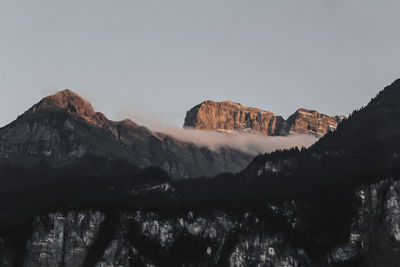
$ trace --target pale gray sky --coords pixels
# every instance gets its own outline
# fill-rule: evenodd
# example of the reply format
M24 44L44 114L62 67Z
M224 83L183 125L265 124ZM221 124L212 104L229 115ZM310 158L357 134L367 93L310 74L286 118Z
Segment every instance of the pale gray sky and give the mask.
M70 1L42 0L1 0L0 8L0 126L6 125L44 96L58 90L69 88L87 97L97 109L113 119L121 118L121 110L129 110L159 118L169 123L182 125L186 110L205 100L233 100L243 104L268 110L286 117L300 107L312 108L328 114L347 114L364 104L381 89L399 76L400 48L400 1L341 0L273 1L200 0L119 1L83 0Z

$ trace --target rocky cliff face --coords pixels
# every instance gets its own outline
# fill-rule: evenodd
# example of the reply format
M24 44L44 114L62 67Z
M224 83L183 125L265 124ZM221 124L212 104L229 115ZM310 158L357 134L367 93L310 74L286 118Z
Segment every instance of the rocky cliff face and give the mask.
M314 111L303 109L298 110L286 120L279 116L274 115L273 113L255 108L247 107L241 105L230 101L221 102L205 101L188 111L185 119L184 126L201 130L216 130L220 131L239 130L255 131L267 136L283 136L291 134L311 134L320 137L331 131L335 130L337 126L345 117L343 116L337 116L331 117Z
M225 211L189 212L174 216L169 216L158 213L141 211L131 212L122 212L112 218L108 214L92 211L83 211L57 212L34 218L32 232L25 245L25 252L23 258L23 266L180 266L188 265L217 266L283 266L287 267L306 266L336 266L347 263L351 266L362 266L355 263L362 261L364 266L398 266L400 262L400 186L400 181L384 180L374 184L361 186L353 193L358 202L344 243L331 248L325 256L317 259L310 256L310 252L288 240L291 232L276 232L264 221L250 211L234 215ZM282 217L294 231L302 227L303 216L298 210L296 201L286 201L266 204L266 209ZM13 252L0 250L1 266L13 266Z
M23 266L29 267L40 266L82 266L89 250L98 234L99 228L104 219L104 214L97 212L89 212L71 212L65 213L59 212L40 217L36 217L33 224L33 233L26 245L27 249L27 253L24 260Z
M400 255L399 251L400 245L400 181L384 180L381 182L367 186L363 186L356 191L356 196L360 204L352 221L347 243L334 247L327 257L328 263L339 262L344 262L365 255L366 257L365 262L371 266L398 266L400 263Z
M123 160L136 165L141 168L152 166L158 166L175 178L180 178L215 175L217 173L227 171L240 171L251 159L250 155L226 148L215 151L189 143L179 141L165 134L153 132L129 120L116 122L107 119L102 113L96 112L88 102L69 90L64 90L52 96L46 97L10 124L0 129L0 158L5 162L20 164L30 163L41 160L57 164L63 164L77 160L86 155L94 155L116 160Z
M311 134L319 137L323 136L327 133L335 130L340 122L346 118L343 116L328 116L324 114L321 114L316 111L309 110L303 109L299 109L287 119L284 132L287 134Z
M229 101L221 102L206 101L192 108L186 115L184 126L202 130L253 130L261 133L265 135L283 135L282 131L284 124L284 119L279 116L275 116L273 113L255 108L245 107L237 103Z

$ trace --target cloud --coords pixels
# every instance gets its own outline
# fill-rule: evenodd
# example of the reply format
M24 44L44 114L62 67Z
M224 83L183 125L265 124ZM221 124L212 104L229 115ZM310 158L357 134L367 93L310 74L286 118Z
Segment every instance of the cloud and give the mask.
M232 131L228 133L211 131L203 131L191 129L182 129L169 127L162 129L161 132L171 136L180 141L193 143L199 146L205 146L211 149L216 150L221 147L226 147L230 148L254 155L270 152L279 149L286 149L294 147L308 147L315 143L319 138L309 135L274 136L266 136L256 133Z

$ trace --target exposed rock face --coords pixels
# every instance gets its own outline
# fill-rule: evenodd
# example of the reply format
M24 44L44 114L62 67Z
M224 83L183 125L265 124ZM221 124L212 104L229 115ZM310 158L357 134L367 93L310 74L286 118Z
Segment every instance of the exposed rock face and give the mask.
M332 252L327 256L328 262L344 262L355 258L367 253L370 255L371 265L380 266L398 266L400 263L400 256L399 252L400 248L400 181L384 180L378 183L368 186L364 186L355 193L360 203L357 214L352 221L351 231L348 238L348 243L332 249Z
M304 109L298 109L294 114L290 116L286 122L285 133L288 134L311 134L320 137L331 131L335 130L340 122L346 118L343 116L333 116L333 117L318 113L317 111L308 110Z
M281 132L284 125L284 119L279 116L275 116L273 113L255 108L245 107L237 103L229 101L221 102L206 101L194 107L189 111L187 112L184 125L186 127L192 127L201 130L245 130L247 129L259 132L265 135L281 135Z
M214 175L220 172L228 171L235 172L241 170L251 160L251 156L241 152L226 148L215 151L189 143L179 141L165 134L153 132L129 120L116 122L107 119L102 113L96 112L88 102L69 90L64 90L52 96L46 97L27 111L16 120L8 125L0 129L0 159L20 164L24 164L27 160L31 163L43 159L49 162L66 163L74 161L86 155L92 155L99 156L114 160L124 160L142 168L150 166L158 166L175 178L182 178Z
M314 262L303 248L295 246L285 238L286 233L271 232L263 226L263 222L249 212L245 213L241 216L234 216L222 211L215 211L202 214L191 212L172 217L150 212L121 213L115 223L116 230L110 239L100 240L106 244L96 260L95 266L135 266L135 262L141 266L179 266L192 264L233 266L285 266L289 267L304 266L332 266L336 264L348 263L356 259L365 258L368 266L399 266L400 262L399 250L400 246L400 181L384 180L375 184L362 186L354 193L360 202L353 218L347 243L332 248L326 257ZM99 240L101 224L106 216L101 212L83 212L53 213L46 216L35 217L33 232L26 245L26 253L24 259L24 266L82 266L91 247ZM295 229L301 221L294 201L278 203L267 205L274 213L281 214ZM184 258L175 262L174 257L183 253L194 253L198 258ZM188 247L195 251L188 252Z
M232 266L250 266L254 264L288 266L300 266L309 261L305 252L301 250L293 250L281 234L267 235L241 234L236 245L230 254L224 256L223 251L228 249L230 245L228 238L236 231L251 231L250 225L249 214L241 218L234 218L223 212L218 212L205 216L201 216L190 212L184 216L175 218L167 218L154 213L137 212L133 214L121 214L116 231L111 240L103 240L108 243L102 254L97 260L96 266L135 266L135 263L139 263L143 266L179 266L167 253L180 253L181 246L191 247L195 245L194 250L202 249L194 252L203 259L187 259L180 264L202 264L208 266L212 264L222 264ZM98 213L83 212L63 214L59 213L49 214L48 218L36 217L34 231L26 246L27 254L24 260L24 266L81 266L88 254L89 247L98 234L99 228L99 221L104 219L104 214ZM156 262L146 257L148 253ZM83 218L92 223L81 222ZM152 252L144 251L152 249Z
M230 265L231 267L252 266L280 266L287 267L308 266L310 265L310 261L307 256L305 251L300 249L296 250L292 248L284 238L282 234L264 235L254 234L256 235L250 235L240 236L239 241L229 259Z
M184 233L207 240L218 243L222 246L223 244L223 239L227 237L238 225L238 222L223 212L214 212L210 217L204 217L196 215L190 212L184 216L176 218L165 218L155 213L148 213L136 212L134 219L139 226L141 233L157 241L161 247L170 248L179 237ZM221 247L215 248L207 248L206 253L210 255L221 249Z
M220 102L206 101L188 111L185 119L184 126L202 130L216 130L220 131L233 130L246 130L258 132L267 136L283 136L291 134L310 134L320 137L331 131L335 130L337 126L345 117L341 116L331 117L314 111L303 109L298 110L286 120L279 116L274 115L273 113L255 108L248 107L229 101Z
M128 242L121 238L117 238L112 240L109 244L100 260L95 266L99 267L130 266L132 266L132 262L131 260L133 257L138 255L138 251L133 247Z
M26 246L28 249L23 266L29 267L40 266L68 266L73 267L82 265L89 249L93 242L97 234L100 225L104 218L104 215L98 212L70 212L66 213L56 213L50 214L46 217L37 217L34 222L33 233Z

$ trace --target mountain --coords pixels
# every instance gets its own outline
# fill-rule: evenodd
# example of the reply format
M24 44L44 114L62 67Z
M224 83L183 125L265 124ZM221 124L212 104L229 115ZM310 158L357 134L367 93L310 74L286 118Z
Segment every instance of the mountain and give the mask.
M262 251L269 246L273 247L276 255L286 254L292 261L285 266L400 266L400 207L400 156L400 80L396 80L373 98L367 106L353 112L350 117L339 124L336 130L328 133L308 149L293 149L269 153L255 157L245 170L238 174L230 176L220 175L214 178L212 182L197 180L192 183L178 183L182 191L186 192L185 196L195 202L204 202L212 198L218 203L228 199L239 201L237 205L245 210L263 209L263 205L272 205L271 212L281 214L289 225L287 229L282 229L278 218L263 219L265 229L256 231L257 241L252 241L251 236L245 238L249 249L240 251L246 256L239 259L243 266L255 255L264 259L256 262L267 265L276 258L270 254L265 257ZM304 250L310 262L305 261L295 251L289 252L287 248L276 249L273 241L264 241L265 231L270 235L282 233L286 239L285 245L294 244L295 248ZM263 210L257 217L269 216ZM196 192L207 192L206 196Z
M214 175L219 172L230 171L240 171L251 159L249 155L230 149L225 148L215 151L189 143L179 141L165 134L154 132L131 121L127 120L117 122L109 120L100 112L95 112L90 103L71 91L65 90L54 95L46 97L36 104L10 124L0 129L0 157L3 163L27 166L39 161L45 161L52 165L58 166L80 160L81 157L89 155L105 157L111 160L123 160L142 168L150 166L158 166L175 178L182 178Z
M400 148L400 126L400 79L398 79L375 96L366 107L354 111L351 116L351 120L344 121L338 128L336 132L329 134L326 138L315 144L314 149L323 149L327 150L333 147L336 149L349 149L357 151L368 149L372 149L382 151L386 151L389 153L395 153Z
M286 120L285 134L309 134L321 137L330 132L335 131L339 124L341 122L346 118L342 115L330 116L326 116L328 115L318 113L317 111L304 109L299 109Z
M311 110L301 109L298 110L286 120L281 116L277 116L268 111L262 110L255 108L242 106L241 104L229 101L219 102L205 101L189 110L186 115L184 126L201 130L216 130L220 131L235 130L249 130L262 133L267 136L285 136L291 134L311 134L320 137L331 131L334 131L339 123L346 118L343 116L337 116L331 117Z
M276 151L255 157L245 169L238 173L222 173L210 178L172 179L158 167L142 169L136 168L129 162L96 155L86 155L73 162L58 167L42 161L30 168L23 165L0 165L0 266L220 266L312 266L393 267L400 266L400 123L400 79L379 93L366 107L356 111L334 131L328 133L310 148Z
M400 80L396 80L391 85L386 87L373 98L367 106L353 112L350 117L339 124L336 130L327 134L307 150L298 154L308 159L306 163L299 163L292 159L290 164L282 162L288 155L284 153L275 153L267 154L255 158L245 171L248 175L253 176L258 173L269 172L273 169L282 171L290 169L301 164L304 168L308 164L315 164L315 161L323 162L327 161L329 166L321 171L328 172L336 172L336 169L346 169L352 172L360 172L367 173L376 171L377 167L381 172L396 169L400 161L399 155L400 147Z

